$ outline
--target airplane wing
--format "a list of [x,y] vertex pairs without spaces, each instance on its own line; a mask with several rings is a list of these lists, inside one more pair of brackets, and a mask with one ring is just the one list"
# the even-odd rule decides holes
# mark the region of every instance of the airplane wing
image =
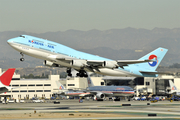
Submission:
[[108,91],[100,91],[102,92],[96,91],[90,91],[91,94],[95,95],[99,93],[107,95],[113,95],[113,93]]
[[106,66],[112,68],[110,67],[115,68],[119,67],[123,68],[123,66],[128,66],[130,64],[135,64],[149,62],[153,62],[153,60],[124,60],[110,61],[105,61],[99,60],[101,61],[95,60],[87,60],[87,64],[94,67],[105,67]]
[[107,96],[112,95],[114,94],[112,92],[108,92],[104,91],[106,92],[101,92]]
[[6,87],[0,87],[0,93],[3,93],[8,91],[8,88]]
[[94,69],[99,70],[97,69],[103,67],[112,68],[117,68],[119,67],[123,68],[123,66],[128,66],[130,64],[134,64],[148,62],[153,62],[153,60],[119,60],[115,61],[111,60],[107,61],[101,60],[83,60],[74,58],[74,59],[70,57],[53,56],[51,56],[49,57],[54,58],[57,60],[63,61],[64,62],[68,62],[72,64],[76,64],[80,65],[81,68],[83,66],[90,69],[90,67],[92,72],[93,70],[91,69]]
[[51,55],[47,57],[52,60],[59,60],[65,62],[69,62],[75,59],[72,59],[72,57],[63,57],[59,55]]
[[87,97],[91,95],[93,95],[89,92],[81,94],[78,96],[83,97]]

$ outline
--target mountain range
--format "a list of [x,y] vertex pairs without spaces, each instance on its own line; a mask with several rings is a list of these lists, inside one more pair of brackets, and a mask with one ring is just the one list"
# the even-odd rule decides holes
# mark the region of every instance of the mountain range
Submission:
[[164,66],[168,66],[174,63],[179,63],[180,57],[180,28],[169,29],[165,28],[155,28],[151,30],[143,29],[137,29],[128,27],[130,28],[118,29],[113,29],[102,31],[94,29],[89,31],[69,30],[62,32],[63,31],[53,32],[49,32],[37,34],[38,33],[30,33],[22,31],[8,31],[0,32],[0,67],[5,69],[11,67],[16,67],[14,68],[23,67],[21,68],[29,67],[42,66],[43,60],[36,59],[25,55],[25,61],[20,63],[19,59],[21,56],[17,51],[12,48],[7,44],[7,40],[18,36],[23,34],[30,35],[60,43],[67,46],[74,48],[74,49],[100,56],[116,60],[137,59],[141,57],[155,49],[159,47],[163,47],[169,50],[167,54],[160,65]]

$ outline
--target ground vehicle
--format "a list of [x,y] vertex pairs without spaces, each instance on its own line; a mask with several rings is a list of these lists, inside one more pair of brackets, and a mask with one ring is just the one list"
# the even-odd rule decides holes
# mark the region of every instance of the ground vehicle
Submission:
[[150,99],[151,103],[157,102],[159,101],[155,98],[152,98]]
[[55,97],[51,97],[50,100],[55,100],[57,98]]
[[2,102],[3,104],[7,104],[7,101],[6,103],[4,99]]
[[21,103],[25,103],[25,101],[23,100],[18,101]]
[[11,99],[7,102],[10,103],[14,103],[15,102],[14,99]]
[[142,101],[146,100],[146,97],[144,96],[142,97],[134,97],[133,100],[138,101]]
[[37,99],[39,100],[33,100],[33,103],[43,103],[44,101],[45,100],[41,100]]
[[172,96],[171,100],[178,101],[180,100],[180,98],[176,96]]

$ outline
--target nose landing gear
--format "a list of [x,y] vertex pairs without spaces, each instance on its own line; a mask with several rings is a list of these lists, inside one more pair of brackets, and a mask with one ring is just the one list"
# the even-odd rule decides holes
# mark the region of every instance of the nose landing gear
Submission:
[[22,61],[26,60],[24,58],[23,59],[24,55],[21,51],[20,53],[22,57],[21,56],[20,61],[24,62]]

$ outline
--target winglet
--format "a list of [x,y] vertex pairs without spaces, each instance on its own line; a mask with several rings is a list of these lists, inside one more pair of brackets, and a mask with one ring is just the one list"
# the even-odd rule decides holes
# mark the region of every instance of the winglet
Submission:
[[15,68],[9,68],[7,71],[0,76],[0,80],[3,85],[8,86],[9,86],[12,79],[13,75],[15,71]]

